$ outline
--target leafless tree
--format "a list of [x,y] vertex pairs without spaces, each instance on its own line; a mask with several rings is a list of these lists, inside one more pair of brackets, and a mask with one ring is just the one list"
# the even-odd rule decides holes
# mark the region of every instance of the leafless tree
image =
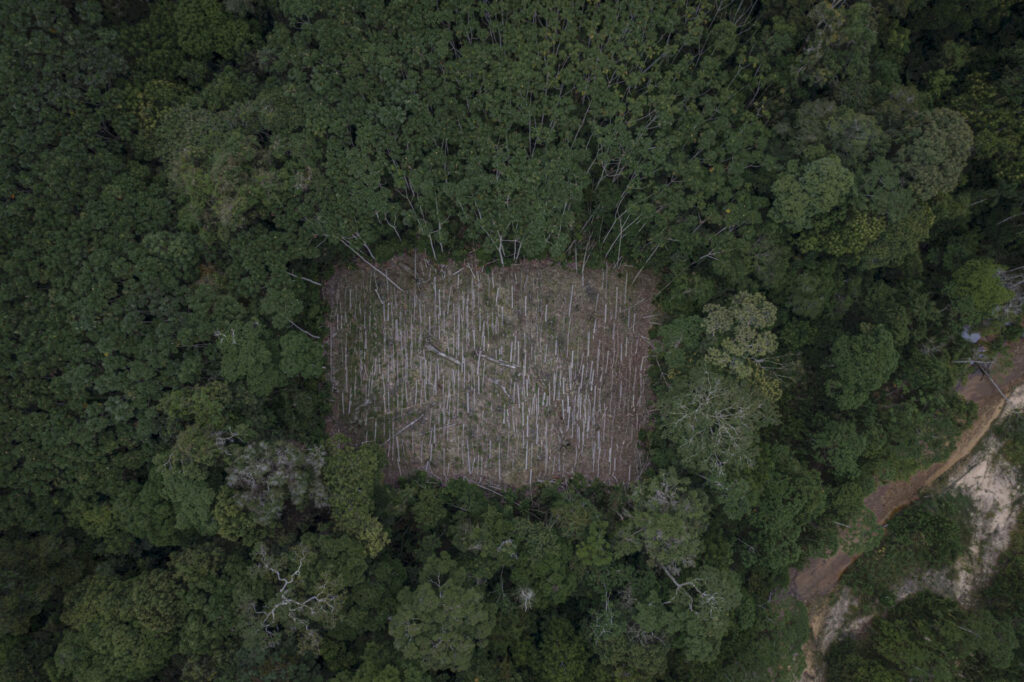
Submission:
[[261,545],[257,551],[258,566],[273,576],[278,585],[277,593],[267,602],[251,604],[252,613],[259,619],[260,626],[275,645],[282,629],[298,632],[303,647],[312,651],[318,651],[321,635],[311,626],[315,622],[329,624],[333,622],[336,609],[341,601],[341,596],[328,588],[326,582],[319,583],[311,594],[307,588],[305,595],[299,591],[305,584],[303,570],[307,555],[305,549],[300,552],[297,567],[289,573],[273,565],[265,547]]

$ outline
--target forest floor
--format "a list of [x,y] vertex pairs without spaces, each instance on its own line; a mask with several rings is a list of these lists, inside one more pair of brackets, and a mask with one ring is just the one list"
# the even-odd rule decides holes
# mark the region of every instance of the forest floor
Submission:
[[[864,499],[865,506],[874,514],[877,523],[884,524],[896,512],[916,500],[920,492],[960,462],[972,452],[1007,405],[1005,397],[1024,384],[1024,340],[1009,345],[1006,359],[991,369],[991,379],[980,371],[973,373],[956,388],[964,399],[975,403],[978,409],[976,419],[960,435],[949,458],[916,472],[906,479],[881,485]],[[841,594],[838,604],[831,604],[831,595],[842,575],[858,556],[841,550],[828,557],[817,557],[806,562],[799,570],[791,569],[788,594],[800,600],[807,606],[813,638],[804,646],[808,665],[802,678],[806,682],[823,679],[815,663],[824,649],[834,639],[837,622],[847,610],[842,602],[850,599],[849,594]],[[845,630],[856,629],[858,623],[846,623]]]
[[387,452],[386,481],[420,470],[444,481],[458,476],[483,486],[516,486],[580,475],[624,484],[640,476],[645,466],[637,440],[649,417],[651,397],[647,377],[650,343],[647,334],[656,317],[653,277],[629,268],[597,268],[575,271],[552,263],[533,261],[487,270],[469,261],[443,264],[421,254],[407,253],[382,263],[339,269],[326,288],[330,307],[329,352],[334,404],[329,428],[359,441],[379,441]]

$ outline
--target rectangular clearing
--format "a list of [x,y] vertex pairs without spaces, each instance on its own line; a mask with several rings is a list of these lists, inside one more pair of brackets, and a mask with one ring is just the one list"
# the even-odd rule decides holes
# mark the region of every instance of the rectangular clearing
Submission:
[[612,482],[628,482],[639,476],[645,466],[636,440],[649,415],[650,394],[647,381],[648,331],[655,318],[652,277],[630,268],[592,269],[580,272],[537,261],[486,270],[472,263],[439,263],[414,252],[381,264],[339,269],[326,288],[330,309],[329,359],[334,401],[330,429],[359,441],[380,441],[386,450],[388,481],[421,469],[445,481],[458,476],[485,486],[517,486],[579,474]]

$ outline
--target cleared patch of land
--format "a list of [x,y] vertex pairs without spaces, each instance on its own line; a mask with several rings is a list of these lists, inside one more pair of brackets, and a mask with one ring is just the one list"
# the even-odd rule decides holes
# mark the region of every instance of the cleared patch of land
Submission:
[[388,457],[386,476],[390,480],[420,469],[443,480],[459,477],[490,486],[517,486],[579,474],[611,482],[628,482],[639,476],[645,466],[637,438],[649,415],[648,331],[655,318],[653,278],[629,268],[573,270],[542,262],[528,262],[487,270],[471,263],[440,263],[415,253],[398,256],[386,263],[339,269],[326,288],[330,312],[329,358],[334,402],[330,428],[357,440],[382,442]]

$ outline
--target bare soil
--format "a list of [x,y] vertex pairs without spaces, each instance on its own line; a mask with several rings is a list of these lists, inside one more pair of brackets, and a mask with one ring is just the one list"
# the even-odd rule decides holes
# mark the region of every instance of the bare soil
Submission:
[[999,454],[1002,444],[994,435],[989,435],[981,448],[968,459],[966,467],[949,487],[960,491],[970,497],[975,507],[971,520],[971,539],[969,549],[949,568],[930,570],[908,578],[893,590],[898,601],[921,590],[927,590],[956,600],[968,608],[972,602],[976,587],[985,584],[992,575],[998,559],[1009,545],[1016,522],[1019,484],[1016,467],[1006,462]]
[[443,480],[460,477],[485,486],[518,486],[580,474],[614,483],[626,483],[640,476],[645,466],[637,436],[649,418],[651,398],[647,380],[648,331],[656,316],[653,278],[629,268],[572,270],[546,262],[528,262],[487,270],[469,262],[441,264],[424,255],[409,252],[384,263],[340,269],[324,289],[331,308],[328,344],[334,401],[328,430],[360,441],[380,441],[387,453],[386,479],[391,481],[420,469]]
[[[977,418],[961,434],[953,451],[947,459],[916,472],[907,479],[881,485],[864,499],[865,506],[871,510],[879,524],[885,523],[897,511],[915,500],[922,489],[931,483],[971,452],[1001,412],[1005,402],[1004,398],[989,379],[979,371],[967,378],[957,389],[960,396],[978,405]],[[830,556],[810,559],[800,570],[790,569],[789,594],[806,603],[830,593],[845,570],[852,564],[856,557],[841,550]],[[1009,366],[992,374],[992,379],[1006,395],[1024,381],[1024,341],[1011,344]]]
[[[991,371],[991,379],[980,372],[973,373],[956,389],[961,396],[977,405],[977,417],[960,435],[952,453],[947,459],[916,472],[907,479],[881,485],[865,498],[864,502],[879,524],[884,523],[897,511],[916,500],[921,491],[970,454],[1008,404],[1004,397],[1024,383],[1024,340],[1009,344],[1007,362]],[[813,638],[803,647],[808,665],[802,679],[806,681],[823,679],[823,672],[818,665],[819,657],[835,634],[833,625],[837,618],[842,621],[851,606],[849,595],[830,605],[830,596],[843,573],[858,558],[841,550],[830,556],[813,558],[798,570],[791,568],[788,594],[807,604]],[[862,617],[859,622],[869,620]]]

